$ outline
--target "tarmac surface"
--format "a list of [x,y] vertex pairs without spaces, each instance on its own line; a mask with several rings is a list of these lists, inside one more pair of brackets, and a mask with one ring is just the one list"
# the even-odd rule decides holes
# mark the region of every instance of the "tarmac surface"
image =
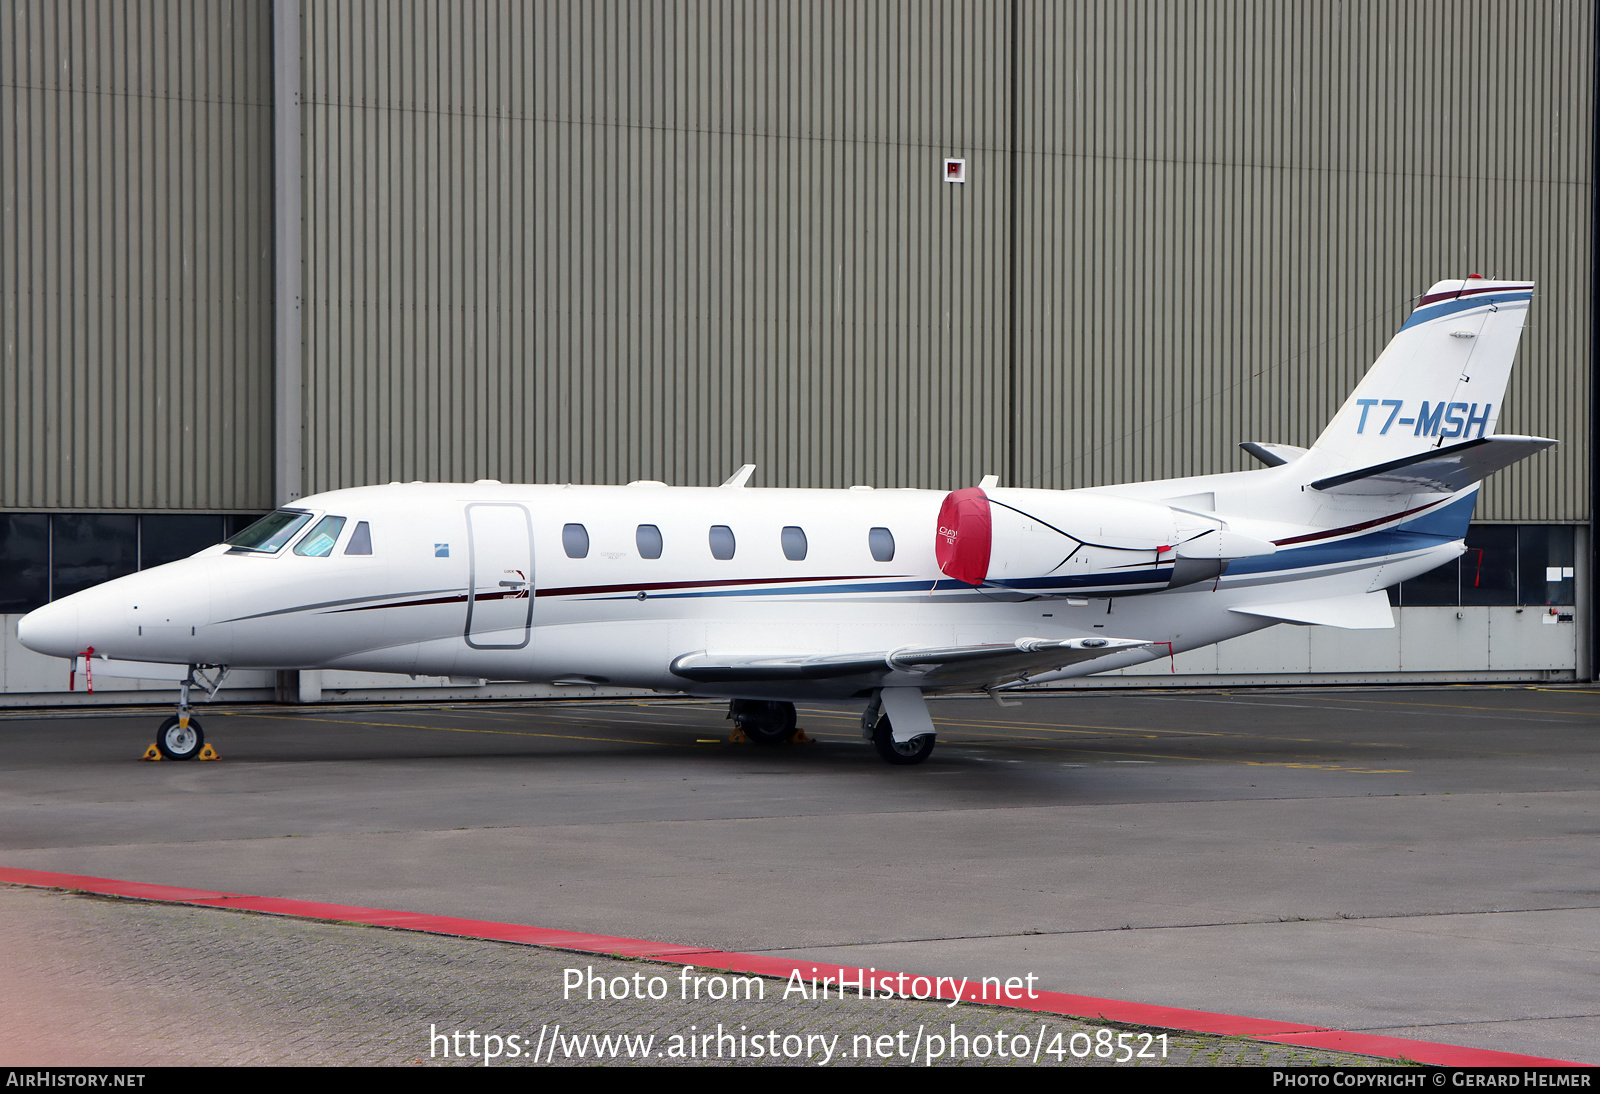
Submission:
[[[854,711],[802,707],[800,723],[817,743],[769,748],[729,742],[721,705],[678,701],[491,703],[396,707],[217,708],[201,714],[221,763],[136,763],[164,711],[0,716],[0,865],[560,928],[930,975],[1033,977],[1042,989],[1274,1019],[1585,1062],[1600,1062],[1600,693],[1580,688],[1471,688],[1078,693],[1001,709],[984,699],[932,703],[941,744],[925,766],[891,769],[859,738]],[[495,943],[0,889],[0,974],[6,983],[2,1062],[429,1062],[429,1026],[533,1035],[557,1022],[598,1032],[682,1031],[684,1019],[842,1034],[913,1028],[922,1018],[871,1000],[817,1028],[798,1000],[688,1012],[561,1000],[556,969],[607,961]],[[197,1029],[198,1053],[166,1057],[150,1046]],[[1215,1043],[1185,1045],[1169,1062],[1210,1062]],[[966,1018],[1012,1027],[1016,1013],[965,1008]],[[1289,1062],[1283,1057],[1223,1054],[1222,1062]]]

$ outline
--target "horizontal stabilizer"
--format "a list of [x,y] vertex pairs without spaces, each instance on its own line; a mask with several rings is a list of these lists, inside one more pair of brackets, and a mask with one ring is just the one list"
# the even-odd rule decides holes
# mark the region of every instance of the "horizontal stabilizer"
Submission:
[[1149,645],[1145,641],[1097,637],[1061,640],[1022,638],[1010,643],[949,647],[910,648],[842,655],[778,655],[699,651],[679,656],[670,664],[672,673],[695,682],[783,682],[861,677],[875,679],[896,675],[919,680],[919,686],[949,687],[967,684],[986,686],[1053,670],[1115,652]]
[[1381,590],[1318,600],[1288,602],[1256,606],[1237,606],[1229,609],[1236,613],[1300,624],[1324,625],[1348,629],[1388,629],[1394,626],[1393,615],[1387,593]]
[[1454,493],[1482,480],[1492,473],[1556,444],[1555,440],[1533,437],[1505,435],[1481,438],[1425,451],[1361,469],[1317,480],[1311,484],[1314,489],[1325,492],[1367,495],[1432,492],[1437,493]]
[[1297,446],[1249,441],[1239,442],[1239,447],[1266,466],[1282,466],[1306,454],[1308,450]]

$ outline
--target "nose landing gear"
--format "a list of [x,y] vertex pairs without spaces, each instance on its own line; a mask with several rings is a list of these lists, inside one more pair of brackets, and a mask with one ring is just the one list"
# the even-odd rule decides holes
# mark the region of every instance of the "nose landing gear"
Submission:
[[162,757],[168,760],[188,760],[198,755],[204,746],[203,731],[199,719],[186,714],[169,716],[161,725],[157,732],[156,747]]
[[[190,665],[188,674],[180,684],[177,712],[165,720],[158,729],[155,746],[162,758],[169,760],[187,760],[197,758],[216,758],[215,752],[206,746],[200,721],[191,714],[190,689],[197,686],[205,690],[207,699],[213,698],[228,673],[228,666]],[[208,678],[204,670],[215,670],[215,675]]]

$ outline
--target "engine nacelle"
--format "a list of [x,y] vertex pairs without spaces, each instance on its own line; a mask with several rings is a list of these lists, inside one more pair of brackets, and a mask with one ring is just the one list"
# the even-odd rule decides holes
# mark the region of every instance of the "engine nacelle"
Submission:
[[941,507],[935,554],[943,574],[970,585],[997,587],[1031,595],[1131,595],[1184,586],[1220,576],[1230,559],[1274,553],[1274,544],[1230,532],[1223,520],[1172,508],[1164,504],[1095,493],[1039,490],[969,488],[949,493]]

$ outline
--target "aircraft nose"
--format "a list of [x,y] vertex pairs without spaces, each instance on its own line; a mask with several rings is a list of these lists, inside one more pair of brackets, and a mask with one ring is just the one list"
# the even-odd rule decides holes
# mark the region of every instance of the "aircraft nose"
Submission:
[[80,644],[80,606],[72,596],[43,606],[25,615],[18,621],[17,632],[19,641],[30,650],[51,656],[70,657],[85,648]]

